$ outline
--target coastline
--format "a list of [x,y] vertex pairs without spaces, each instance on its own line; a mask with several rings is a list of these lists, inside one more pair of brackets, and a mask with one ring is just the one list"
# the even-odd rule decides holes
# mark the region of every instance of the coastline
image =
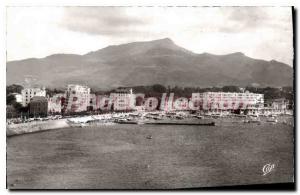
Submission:
[[[24,134],[44,131],[72,127],[72,124],[69,123],[68,120],[75,121],[82,127],[80,124],[85,122],[91,119],[96,119],[101,120],[109,118],[108,115],[96,115],[94,116],[90,116],[78,117],[66,119],[66,118],[62,119],[43,121],[34,121],[27,123],[11,124],[7,124],[6,129],[6,135],[7,137]],[[221,126],[225,125],[229,123],[245,123],[244,119],[233,117],[235,118],[229,117],[219,118],[209,119],[209,123],[210,122],[216,123],[217,126]],[[293,121],[293,117],[287,116],[278,116],[278,123],[282,123],[294,126]],[[195,123],[195,119],[179,120],[175,119],[171,120],[166,119],[162,122],[167,123],[169,122],[174,125],[177,121],[181,124],[188,123]],[[263,117],[261,118],[261,122],[266,122],[267,118]],[[153,121],[149,124],[162,123],[159,121]],[[203,122],[208,120],[206,119],[199,119]],[[112,115],[109,116],[112,117]]]

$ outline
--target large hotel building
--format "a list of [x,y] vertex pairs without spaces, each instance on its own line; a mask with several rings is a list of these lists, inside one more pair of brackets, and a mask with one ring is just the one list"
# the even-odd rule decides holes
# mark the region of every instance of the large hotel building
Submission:
[[67,88],[65,95],[66,99],[65,100],[64,111],[69,112],[82,112],[87,110],[87,108],[90,104],[90,88],[86,86],[71,84],[73,85],[68,85]]
[[206,92],[202,93],[193,93],[192,96],[191,100],[193,101],[195,105],[193,106],[197,106],[204,110],[212,110],[216,109],[225,110],[250,109],[248,108],[258,108],[264,105],[264,95],[262,94],[253,93],[247,92],[243,93],[229,92]]
[[117,111],[123,110],[127,111],[132,110],[134,110],[136,101],[135,99],[135,95],[133,94],[132,89],[128,90],[129,89],[119,89],[115,92],[110,94],[110,99],[113,105],[113,109]]
[[45,87],[41,88],[26,88],[21,91],[22,99],[22,106],[24,106],[24,107],[28,105],[33,97],[38,96],[46,97],[46,92]]

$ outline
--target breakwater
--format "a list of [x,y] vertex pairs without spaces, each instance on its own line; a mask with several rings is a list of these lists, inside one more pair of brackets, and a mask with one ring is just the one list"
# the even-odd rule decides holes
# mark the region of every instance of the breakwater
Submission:
[[61,120],[42,121],[34,121],[29,123],[11,124],[6,126],[6,135],[9,136],[17,135],[26,133],[30,133],[35,132],[42,131],[46,130],[63,128],[71,126],[67,123],[66,119],[59,119]]
[[150,123],[146,123],[144,124],[153,125],[182,125],[197,126],[215,126],[215,122],[201,122],[203,123],[196,122],[198,123],[192,122],[148,122]]

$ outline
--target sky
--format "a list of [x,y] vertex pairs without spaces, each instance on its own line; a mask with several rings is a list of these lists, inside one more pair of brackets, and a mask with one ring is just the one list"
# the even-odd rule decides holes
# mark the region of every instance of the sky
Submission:
[[250,57],[267,60],[276,60],[292,66],[293,54],[293,42],[292,13],[290,7],[7,7],[7,14],[6,28],[7,36],[7,61],[18,60],[29,58],[42,58],[52,54],[61,53],[83,54],[103,48],[107,46],[139,41],[147,41],[165,38],[170,38],[178,45],[196,53],[209,53],[221,55],[237,52],[241,52]]

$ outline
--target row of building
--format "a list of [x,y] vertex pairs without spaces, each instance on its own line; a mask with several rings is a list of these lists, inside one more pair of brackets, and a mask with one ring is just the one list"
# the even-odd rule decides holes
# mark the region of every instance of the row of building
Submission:
[[165,92],[159,100],[153,97],[145,98],[145,94],[134,94],[132,89],[119,89],[109,95],[100,95],[92,94],[90,89],[88,86],[78,85],[68,85],[65,93],[57,94],[51,97],[46,96],[46,92],[45,88],[27,88],[22,90],[21,94],[15,94],[17,102],[21,102],[24,107],[29,105],[30,113],[34,115],[44,115],[48,113],[72,113],[90,111],[107,111],[111,110],[116,111],[124,111],[137,110],[141,111],[154,110],[172,111],[181,110],[197,110],[219,112],[225,111],[246,110],[253,112],[261,111],[280,112],[285,112],[288,108],[288,102],[283,99],[270,102],[265,102],[263,94],[252,93],[248,92],[243,93],[221,92],[192,93],[190,98],[179,97],[175,97],[173,93],[167,94]]

